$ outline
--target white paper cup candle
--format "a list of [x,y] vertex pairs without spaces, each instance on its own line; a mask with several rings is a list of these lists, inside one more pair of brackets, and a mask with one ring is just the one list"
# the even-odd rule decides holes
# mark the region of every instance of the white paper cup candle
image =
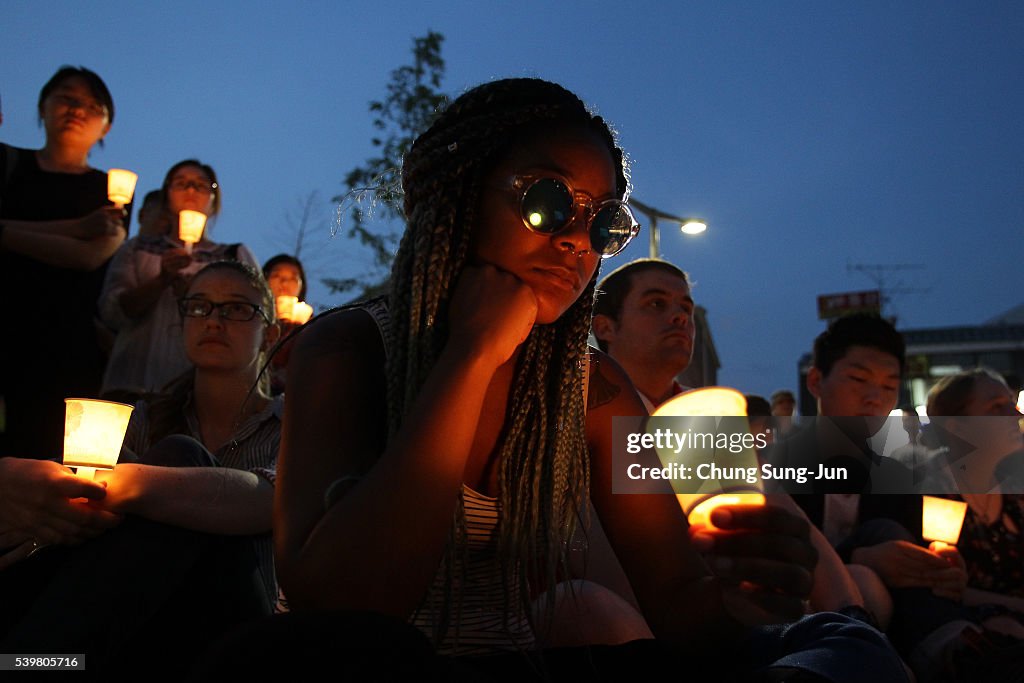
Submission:
[[108,199],[118,207],[121,208],[132,200],[138,177],[134,172],[122,169],[110,169],[107,174],[108,176]]
[[185,245],[186,251],[191,254],[193,245],[201,240],[207,217],[203,212],[185,209],[179,212],[179,238]]
[[300,301],[295,303],[293,308],[291,322],[302,325],[309,321],[313,314],[313,307],[304,302]]
[[133,406],[119,403],[89,399],[67,398],[66,402],[66,413],[64,443],[64,464],[69,467],[75,467],[79,476],[91,479],[96,469],[112,469],[117,462]]
[[924,495],[923,502],[922,537],[932,542],[929,547],[933,550],[938,550],[957,543],[960,535],[967,507],[966,502]]
[[292,322],[295,308],[298,303],[298,297],[283,295],[275,298],[275,306],[276,316],[279,320],[287,322]]
[[[751,505],[765,505],[759,477],[755,483],[744,482],[738,485],[727,482],[708,480],[699,492],[677,494],[678,501],[691,526],[698,525],[713,527],[710,521],[711,512],[718,506],[742,504]],[[685,392],[674,397],[657,408],[651,417],[746,417],[746,400],[741,392],[726,387],[706,387]],[[740,466],[747,470],[758,467],[756,453],[750,448],[743,452],[729,455],[731,466]],[[732,430],[737,430],[749,435],[749,426],[745,418],[738,422],[734,419],[720,423]]]

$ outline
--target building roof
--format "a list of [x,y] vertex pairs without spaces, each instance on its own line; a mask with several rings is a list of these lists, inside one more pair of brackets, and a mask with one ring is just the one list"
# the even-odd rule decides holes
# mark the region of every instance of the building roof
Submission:
[[939,328],[930,328],[901,331],[907,346],[907,352],[919,353],[943,351],[966,351],[977,348],[991,351],[1024,349],[1024,324],[1016,325],[1007,325],[960,326]]
[[985,322],[984,325],[1024,325],[1024,303],[1017,306]]

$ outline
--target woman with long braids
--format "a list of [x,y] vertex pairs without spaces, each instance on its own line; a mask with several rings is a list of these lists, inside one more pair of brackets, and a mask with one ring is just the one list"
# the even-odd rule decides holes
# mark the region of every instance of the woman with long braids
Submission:
[[[261,626],[275,631],[226,642],[211,661],[212,674],[255,666],[243,643],[272,642],[288,653],[277,663],[257,657],[264,674],[316,665],[315,653],[330,656],[338,671],[351,675],[478,680],[633,674],[685,661],[687,671],[754,671],[778,660],[785,650],[768,648],[743,624],[758,619],[788,620],[800,616],[814,559],[805,524],[779,509],[731,509],[735,528],[751,528],[778,553],[770,562],[751,557],[737,573],[758,590],[723,585],[713,577],[688,539],[685,520],[671,495],[611,495],[612,416],[646,415],[641,402],[618,365],[586,346],[598,263],[621,250],[637,230],[624,200],[628,187],[624,159],[606,123],[563,87],[537,79],[511,79],[484,84],[457,98],[413,145],[402,173],[407,229],[394,265],[389,298],[321,317],[301,333],[289,364],[288,395],[275,501],[275,556],[279,579],[293,612]],[[531,622],[529,604],[564,578],[568,543],[587,506],[592,499],[657,639],[613,646],[540,650],[545,624]],[[876,658],[880,679],[899,666],[877,632],[837,617],[828,635]],[[829,667],[794,658],[776,662],[775,674],[811,675]],[[747,533],[736,532],[737,546],[752,554]],[[808,639],[793,629],[788,645]],[[741,653],[714,658],[728,645]],[[640,459],[653,467],[657,457],[647,452]]]

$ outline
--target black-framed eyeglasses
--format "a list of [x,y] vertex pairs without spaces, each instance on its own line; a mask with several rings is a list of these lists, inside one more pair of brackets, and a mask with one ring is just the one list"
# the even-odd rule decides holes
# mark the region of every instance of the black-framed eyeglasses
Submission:
[[195,297],[188,297],[179,300],[178,305],[180,314],[185,317],[206,318],[216,309],[220,318],[226,320],[242,322],[251,321],[258,313],[266,322],[270,321],[263,309],[258,305],[247,302],[237,301],[214,302],[207,299]]
[[50,96],[56,104],[72,109],[79,109],[85,112],[91,116],[99,118],[107,115],[107,109],[105,106],[93,101],[79,99],[73,96],[56,93]]
[[199,180],[175,179],[169,185],[170,189],[177,191],[185,191],[191,188],[202,194],[212,194],[218,186],[217,183],[213,183]]
[[512,187],[520,193],[520,210],[524,225],[533,232],[546,235],[556,234],[570,226],[580,207],[584,209],[591,248],[603,258],[608,258],[621,252],[638,233],[640,227],[628,206],[620,200],[610,199],[598,202],[585,193],[575,191],[562,180],[555,177],[515,176],[512,180]]

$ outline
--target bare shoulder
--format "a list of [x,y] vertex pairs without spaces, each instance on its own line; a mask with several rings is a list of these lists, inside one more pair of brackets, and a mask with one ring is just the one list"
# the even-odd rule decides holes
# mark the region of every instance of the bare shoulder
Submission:
[[325,360],[337,357],[353,358],[353,353],[364,361],[372,360],[367,356],[376,356],[383,362],[384,348],[379,329],[369,312],[361,308],[350,308],[333,311],[321,316],[302,328],[296,339],[293,354],[308,360],[320,359]]
[[287,576],[301,549],[324,514],[324,495],[333,481],[365,471],[380,456],[386,440],[386,384],[384,343],[376,323],[367,311],[351,307],[324,314],[303,327],[294,342],[287,366],[285,410],[275,492],[275,544],[277,548],[279,576]]
[[377,324],[367,311],[356,308],[329,313],[307,325],[298,336],[288,362],[285,410],[285,453],[307,452],[318,458],[324,453],[344,452],[337,464],[354,460],[363,462],[381,449],[384,438],[387,397],[384,342]]
[[590,365],[587,413],[609,407],[628,411],[619,413],[623,415],[642,414],[646,412],[627,374],[615,360],[603,351],[590,347]]

